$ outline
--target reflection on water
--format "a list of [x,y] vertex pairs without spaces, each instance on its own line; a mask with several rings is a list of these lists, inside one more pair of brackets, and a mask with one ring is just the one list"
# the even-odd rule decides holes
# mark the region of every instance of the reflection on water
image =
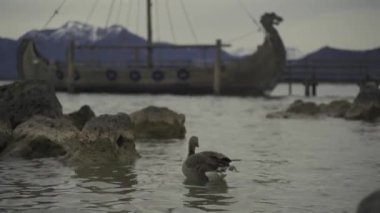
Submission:
[[63,167],[59,162],[51,159],[45,159],[41,160],[34,160],[26,161],[20,160],[4,161],[0,161],[0,206],[0,210],[26,210],[36,208],[46,208],[50,207],[57,201],[60,194],[63,195],[72,189],[76,187],[76,181],[70,177],[75,173],[71,169]]
[[47,158],[28,161],[24,160],[0,161],[0,212],[7,210],[33,211],[39,212],[44,209],[50,209],[50,211],[74,211],[83,212],[95,210],[124,209],[130,209],[133,207],[129,203],[132,198],[129,194],[136,190],[132,187],[137,184],[137,176],[133,171],[133,165],[121,165],[117,164],[88,167],[81,167],[74,169],[66,167],[56,160]]
[[85,180],[77,186],[82,187],[96,193],[117,193],[124,194],[135,191],[134,190],[133,186],[137,184],[137,176],[134,172],[133,165],[123,165],[116,163],[112,164],[107,164],[95,166],[78,167],[75,170],[76,175],[73,176],[73,178],[82,178]]
[[183,195],[188,198],[183,204],[188,207],[195,208],[206,211],[210,211],[214,212],[219,211],[226,211],[225,207],[233,203],[233,196],[228,194],[228,186],[225,180],[221,178],[221,180],[210,182],[204,182],[204,183],[185,180],[183,184],[189,191]]

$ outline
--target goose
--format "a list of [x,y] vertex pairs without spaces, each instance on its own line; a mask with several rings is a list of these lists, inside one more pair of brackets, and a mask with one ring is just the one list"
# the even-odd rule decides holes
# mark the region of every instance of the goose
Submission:
[[182,165],[182,171],[188,180],[206,181],[205,182],[214,180],[223,179],[226,175],[225,173],[227,169],[237,171],[235,167],[230,166],[231,159],[224,155],[224,154],[212,151],[206,151],[195,153],[196,147],[199,147],[198,136],[193,136],[189,139],[188,150],[188,155],[186,159]]

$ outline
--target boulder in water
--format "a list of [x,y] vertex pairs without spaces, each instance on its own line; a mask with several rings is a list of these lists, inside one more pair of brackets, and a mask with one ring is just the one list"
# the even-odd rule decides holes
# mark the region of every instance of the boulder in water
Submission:
[[114,115],[104,115],[94,118],[95,114],[88,106],[84,106],[77,112],[71,113],[64,117],[62,113],[62,108],[55,94],[54,88],[46,82],[41,80],[27,80],[0,87],[0,158],[19,157],[27,159],[64,156],[65,161],[74,165],[78,165],[108,162],[117,160],[123,162],[131,161],[139,156],[135,148],[134,139],[132,131],[133,124],[130,118],[127,114],[121,113]]
[[150,106],[135,112],[131,114],[131,118],[134,125],[134,134],[136,138],[162,139],[171,139],[176,138],[181,139],[185,138],[186,130],[184,125],[185,121],[185,115],[177,113],[165,107]]
[[345,116],[346,119],[357,120],[373,121],[379,118],[380,116],[380,91],[378,87],[374,84],[369,83],[361,87],[361,89],[359,93],[355,99],[352,105],[346,113]]
[[19,157],[27,159],[50,157],[58,157],[69,153],[78,148],[77,143],[79,131],[77,129],[69,120],[62,118],[53,119],[48,117],[38,116],[34,116],[30,119],[17,126],[14,130],[12,139],[1,154],[1,158],[14,157]]
[[68,119],[70,119],[76,127],[80,130],[82,130],[82,129],[86,122],[87,122],[96,116],[92,109],[87,105],[84,105],[77,111],[70,113],[67,115],[66,115]]
[[11,125],[8,119],[0,119],[0,152],[5,148],[9,140],[11,139],[12,135],[12,130]]
[[358,206],[357,209],[356,213],[376,213],[380,212],[380,190],[377,190],[364,198],[361,201]]
[[287,112],[292,113],[308,115],[314,116],[320,113],[320,109],[318,105],[316,103],[310,102],[304,102],[301,100],[297,100],[291,104],[287,110]]
[[64,117],[54,119],[41,116],[35,116],[19,125],[14,129],[12,140],[7,145],[0,155],[2,159],[6,158],[17,157],[28,159],[52,157],[59,157],[66,163],[73,166],[82,166],[102,163],[119,162],[131,162],[136,159],[139,155],[136,150],[131,129],[131,122],[129,116],[123,113],[115,115],[103,115],[88,121],[81,132],[75,127],[71,121]]
[[77,165],[81,165],[105,163],[114,161],[121,162],[133,162],[139,155],[135,148],[134,138],[132,130],[133,124],[129,116],[124,113],[119,113],[115,115],[101,115],[88,121],[84,126],[81,132],[80,139],[80,146],[69,161],[70,164]]
[[41,80],[27,80],[25,81],[18,81],[14,83],[8,85],[0,86],[0,116],[10,121],[12,128],[25,121],[35,115],[39,115],[52,118],[62,117],[62,109],[61,105],[59,101],[55,95],[54,87],[45,81]]
[[319,116],[319,115],[321,111],[318,105],[312,102],[304,102],[301,100],[296,100],[290,105],[286,111],[282,111],[270,113],[266,115],[266,118],[313,118]]
[[348,110],[351,106],[351,104],[349,101],[345,100],[335,100],[327,104],[322,104],[319,106],[322,113],[330,117],[343,118]]

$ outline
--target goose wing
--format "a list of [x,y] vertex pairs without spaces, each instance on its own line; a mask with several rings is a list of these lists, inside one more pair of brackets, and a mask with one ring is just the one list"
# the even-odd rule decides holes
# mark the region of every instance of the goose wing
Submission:
[[226,156],[220,153],[211,151],[205,151],[189,156],[188,158],[185,162],[185,166],[190,169],[194,169],[198,172],[200,173],[204,173],[210,171],[215,171],[228,167],[231,160]]

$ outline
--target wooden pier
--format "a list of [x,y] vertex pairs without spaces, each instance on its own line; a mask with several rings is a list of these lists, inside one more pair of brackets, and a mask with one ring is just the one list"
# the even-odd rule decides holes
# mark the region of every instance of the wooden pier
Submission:
[[319,84],[323,83],[346,84],[355,84],[360,85],[366,82],[375,82],[378,86],[380,82],[380,60],[371,60],[367,59],[359,60],[334,60],[324,59],[322,60],[310,60],[288,61],[287,64],[286,69],[281,78],[280,82],[287,83],[289,84],[289,93],[291,96],[292,90],[292,84],[295,83],[303,84],[305,88],[305,96],[317,96],[317,88]]

